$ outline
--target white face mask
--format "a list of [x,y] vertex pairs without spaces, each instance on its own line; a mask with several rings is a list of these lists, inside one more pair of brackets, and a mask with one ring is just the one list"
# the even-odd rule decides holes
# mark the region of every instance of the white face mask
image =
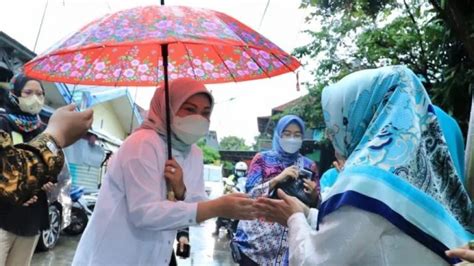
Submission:
[[24,112],[34,115],[39,114],[44,104],[44,99],[45,98],[34,95],[33,96],[25,97],[18,97],[18,105],[20,109]]
[[245,172],[243,171],[236,171],[236,175],[237,177],[241,177],[245,176]]
[[284,151],[290,154],[296,153],[301,148],[302,144],[302,138],[295,138],[291,137],[293,138],[280,138],[279,141],[281,146]]
[[185,143],[190,145],[196,143],[199,139],[203,137],[207,134],[209,129],[210,123],[207,119],[200,115],[190,115],[183,117],[175,116],[171,127],[173,131],[179,139]]

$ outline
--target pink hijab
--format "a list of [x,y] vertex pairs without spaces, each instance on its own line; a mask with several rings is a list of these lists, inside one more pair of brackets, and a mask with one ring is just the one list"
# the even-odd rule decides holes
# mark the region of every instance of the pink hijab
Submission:
[[[209,97],[211,104],[211,108],[213,107],[214,101],[212,96],[202,82],[189,78],[181,78],[172,81],[169,85],[171,119],[172,124],[173,122],[174,118],[183,103],[191,97],[197,94],[203,93]],[[152,99],[146,120],[143,123],[137,130],[146,129],[154,129],[166,143],[167,138],[166,133],[166,116],[165,95],[165,91],[161,88],[157,88]],[[192,147],[178,139],[173,131],[172,132],[171,140],[173,148],[183,153],[186,157]]]

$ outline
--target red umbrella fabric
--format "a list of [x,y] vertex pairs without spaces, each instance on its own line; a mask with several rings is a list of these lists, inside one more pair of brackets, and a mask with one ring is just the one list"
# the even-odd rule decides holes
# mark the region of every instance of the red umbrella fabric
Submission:
[[300,66],[299,62],[263,36],[237,20],[225,14],[211,10],[177,6],[149,6],[129,9],[109,15],[92,22],[25,65],[26,75],[43,80],[74,84],[116,86],[155,86],[164,81],[164,72],[161,45],[168,44],[168,80],[184,77],[190,77],[208,83],[215,83],[250,80],[270,77],[293,71]]

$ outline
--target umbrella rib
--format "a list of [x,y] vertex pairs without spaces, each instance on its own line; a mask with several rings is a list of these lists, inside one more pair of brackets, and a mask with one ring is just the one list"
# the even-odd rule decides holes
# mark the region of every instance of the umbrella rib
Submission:
[[183,42],[178,42],[181,43],[183,45],[186,52],[188,56],[191,68],[192,68],[195,81],[196,80],[198,80],[197,76],[196,75],[192,60],[191,59],[191,55],[190,57],[189,52],[187,48],[185,43]]
[[118,85],[124,71],[123,70],[124,62],[122,61],[120,61],[121,66],[120,69],[120,73],[119,73],[115,82],[114,86],[117,87],[117,85]]
[[236,78],[230,70],[228,66],[225,63],[225,62],[219,53],[215,46],[216,45],[211,45],[211,46],[214,50],[216,54],[217,54],[219,58],[222,62],[225,67],[228,71],[230,75],[234,82],[237,82],[237,79]]
[[[219,12],[216,12],[215,10],[215,14],[219,14],[215,17],[221,21],[221,23],[227,26],[229,25],[224,21],[225,20],[221,18],[221,14],[222,15],[228,16],[223,13]],[[246,43],[238,33],[233,30],[231,30],[234,35],[239,39],[242,45],[246,45]]]
[[84,71],[79,80],[79,82],[76,82],[71,95],[70,103],[72,103],[72,99],[73,101],[75,91],[78,84],[81,84],[84,79],[87,72],[91,69],[95,62],[99,59],[101,54],[105,51],[105,47],[102,47],[101,52],[100,50],[99,54],[94,61],[90,64],[86,71]]
[[[159,76],[159,69],[162,65],[160,67],[159,61],[161,52],[160,51],[160,55],[157,51],[156,56],[156,87],[158,87],[154,89],[157,89],[160,85]],[[157,50],[161,51],[161,45],[159,43],[158,46]],[[163,74],[165,74],[164,72],[164,68],[163,70]],[[161,55],[162,59],[163,57],[163,55]],[[163,85],[163,90],[164,88],[164,84]],[[164,79],[163,82],[164,83]]]
[[[253,61],[262,71],[267,77],[267,78],[271,78],[271,77],[264,69],[257,61],[258,60],[255,60],[251,54],[252,53],[247,53],[251,56],[250,57]],[[248,51],[246,47],[245,46],[241,47],[243,48],[246,53]]]
[[289,71],[295,73],[293,72],[297,69],[293,70],[284,62],[273,52],[272,51],[270,52],[276,59],[277,57],[277,60],[285,66]]

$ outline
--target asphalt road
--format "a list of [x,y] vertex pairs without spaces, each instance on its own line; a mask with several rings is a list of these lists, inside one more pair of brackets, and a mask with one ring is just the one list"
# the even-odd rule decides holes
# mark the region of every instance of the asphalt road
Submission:
[[[215,220],[210,220],[198,226],[192,227],[190,228],[191,254],[190,258],[184,260],[182,259],[178,259],[178,265],[188,266],[189,265],[207,265],[211,266],[216,265],[235,265],[232,260],[229,247],[229,240],[227,239],[225,231],[222,228],[219,237],[212,236],[212,233],[215,228]],[[71,265],[74,253],[80,238],[80,236],[76,236],[74,237],[62,234],[56,246],[53,250],[46,252],[38,252],[33,255],[32,266],[56,266]]]

